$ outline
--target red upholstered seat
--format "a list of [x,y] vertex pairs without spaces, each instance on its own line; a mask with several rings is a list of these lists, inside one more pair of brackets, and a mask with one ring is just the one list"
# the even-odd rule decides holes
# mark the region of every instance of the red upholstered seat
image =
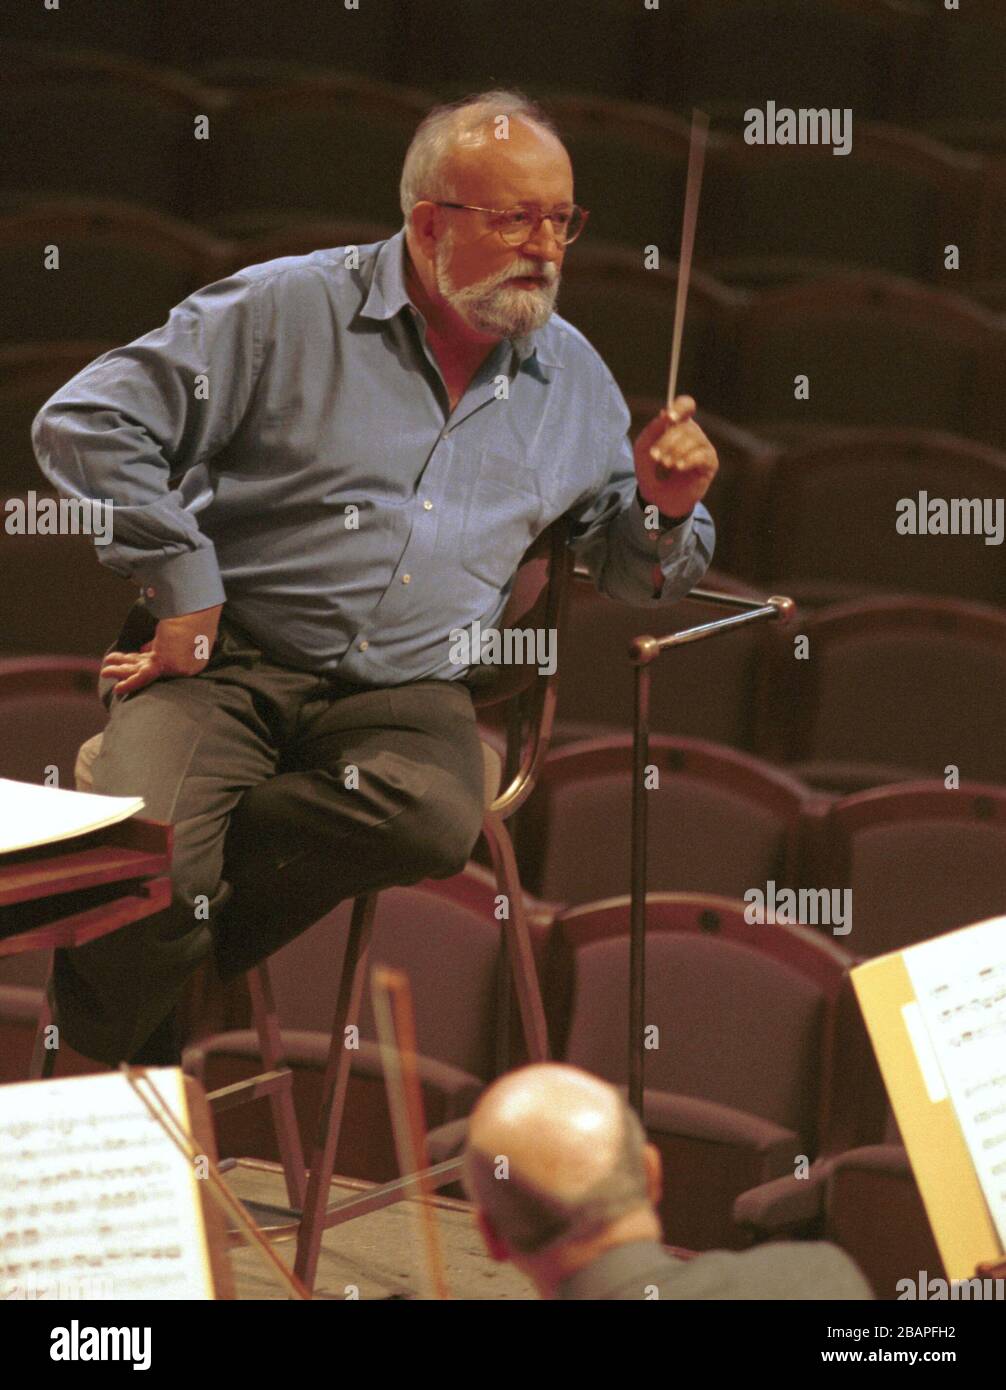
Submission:
[[963,782],[958,790],[948,790],[942,782],[907,783],[852,794],[831,804],[809,874],[819,883],[852,889],[852,929],[843,941],[857,956],[866,957],[897,949],[967,924],[1001,915],[1006,909],[1006,787]]
[[759,752],[787,764],[802,779],[838,792],[853,792],[892,781],[945,776],[949,765],[971,780],[1006,783],[1006,740],[1002,735],[1006,685],[1006,614],[990,606],[922,597],[867,601],[804,613],[797,631],[808,640],[807,659],[794,659],[793,634],[766,633],[766,662],[761,672]]
[[[753,757],[697,739],[653,735],[649,754],[660,783],[647,792],[650,843],[648,888],[743,897],[745,890],[772,880],[781,885],[796,876],[802,817],[807,806],[807,791],[793,779]],[[555,901],[581,903],[627,891],[629,881],[630,831],[631,737],[616,735],[556,747],[546,761],[538,787],[521,814],[519,842],[523,878],[530,891]]]
[[[792,1171],[798,1153],[813,1157],[819,1140],[822,1100],[830,1090],[832,1009],[850,960],[844,951],[826,938],[801,927],[750,925],[744,921],[744,904],[710,896],[654,893],[649,896],[647,918],[646,1026],[655,1028],[645,1055],[645,1118],[650,1135],[663,1151],[666,1171],[663,1207],[666,1240],[692,1248],[745,1244],[729,1215],[735,1196],[758,1182]],[[563,1059],[622,1085],[628,1078],[627,1000],[629,900],[624,896],[561,912],[553,930],[549,999]]]
[[[495,917],[496,887],[492,874],[471,863],[462,875],[409,887],[387,889],[379,895],[370,963],[399,967],[410,977],[429,1123],[432,1127],[466,1113],[495,1068],[498,971],[500,967],[500,921]],[[295,1098],[305,1144],[310,1141],[329,1044],[335,986],[339,978],[352,904],[347,901],[270,957],[269,966],[287,1063],[295,1072]],[[359,1036],[336,1167],[339,1173],[381,1181],[398,1175],[369,994],[365,992]],[[261,1050],[255,1032],[247,1029],[211,1035],[186,1051],[186,1066],[212,1090],[262,1070]],[[267,1111],[249,1106],[221,1113],[217,1120],[222,1152],[275,1158],[275,1139]],[[552,918],[547,906],[527,901],[532,934],[540,944]]]

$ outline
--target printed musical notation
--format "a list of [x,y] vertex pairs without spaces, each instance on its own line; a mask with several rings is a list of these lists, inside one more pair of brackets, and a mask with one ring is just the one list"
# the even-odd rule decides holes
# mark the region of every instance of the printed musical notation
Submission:
[[999,918],[907,949],[903,955],[925,1026],[1001,1242],[1006,1246],[1006,918]]
[[[116,1299],[175,1299],[212,1298],[213,1292],[196,1180],[190,1166],[118,1073],[10,1086],[0,1089],[0,1298],[19,1297],[18,1289],[43,1287],[56,1281],[105,1278]],[[183,1080],[178,1069],[153,1069],[150,1076],[175,1114],[185,1115]]]

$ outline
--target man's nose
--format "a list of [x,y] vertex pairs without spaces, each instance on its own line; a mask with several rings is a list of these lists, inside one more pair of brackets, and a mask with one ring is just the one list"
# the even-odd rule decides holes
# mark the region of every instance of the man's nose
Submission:
[[531,255],[555,262],[561,262],[565,249],[563,245],[556,237],[550,219],[544,218],[539,223],[536,229],[520,249]]

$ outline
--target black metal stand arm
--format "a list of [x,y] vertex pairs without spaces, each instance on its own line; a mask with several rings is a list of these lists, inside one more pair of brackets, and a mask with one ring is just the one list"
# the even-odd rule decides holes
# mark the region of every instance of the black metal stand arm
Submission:
[[740,610],[731,615],[660,637],[640,634],[630,643],[628,656],[636,668],[634,722],[631,844],[630,983],[629,1014],[629,1102],[643,1119],[646,907],[647,863],[647,812],[644,777],[649,758],[649,707],[652,664],[662,653],[690,643],[706,640],[757,621],[790,619],[796,610],[792,598],[772,596],[762,602],[704,589],[692,589],[685,599]]

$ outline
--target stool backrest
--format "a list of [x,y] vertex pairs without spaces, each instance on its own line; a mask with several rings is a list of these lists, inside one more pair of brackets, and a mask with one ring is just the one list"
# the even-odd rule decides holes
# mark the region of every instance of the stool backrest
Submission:
[[[529,796],[551,740],[557,696],[557,670],[545,674],[533,658],[538,644],[534,640],[522,645],[532,660],[518,664],[480,665],[466,679],[477,710],[505,703],[507,750],[504,772],[505,785],[493,808],[507,817]],[[573,556],[568,544],[568,525],[563,516],[551,524],[526,551],[514,577],[510,595],[497,626],[501,632],[515,628],[553,634],[551,651],[557,647],[559,628],[564,615],[573,569]]]

